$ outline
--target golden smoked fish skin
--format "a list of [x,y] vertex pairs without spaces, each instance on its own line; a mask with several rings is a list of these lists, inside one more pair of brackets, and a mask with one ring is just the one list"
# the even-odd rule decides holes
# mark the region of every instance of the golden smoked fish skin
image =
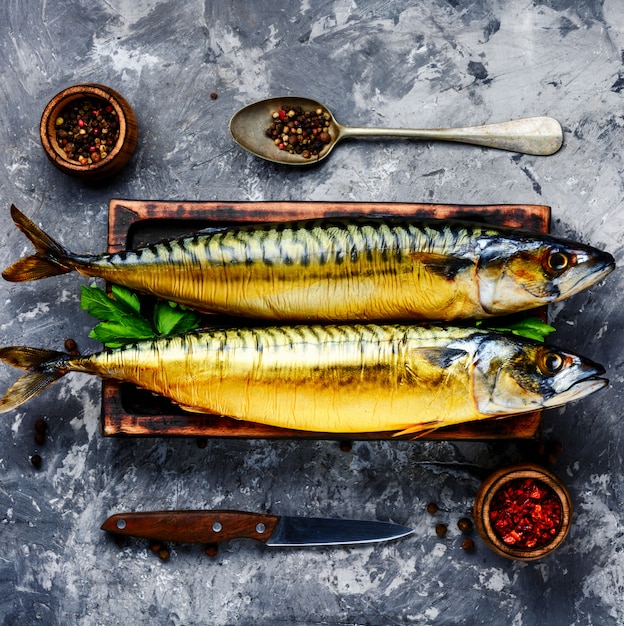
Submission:
[[548,235],[477,224],[439,220],[413,221],[406,219],[321,219],[278,224],[248,225],[219,228],[117,254],[75,255],[56,242],[17,209],[12,207],[13,220],[34,244],[38,253],[18,260],[3,272],[4,279],[17,282],[38,279],[75,270],[89,277],[95,277],[206,312],[286,322],[344,322],[478,319],[503,315],[542,306],[573,295],[602,279],[615,267],[613,256],[592,247]]
[[473,328],[366,324],[362,325],[326,325],[214,329],[131,344],[127,347],[76,357],[46,350],[21,347],[0,348],[0,360],[29,371],[0,399],[0,413],[15,409],[68,371],[79,371],[132,383],[166,396],[188,410],[222,415],[284,428],[327,433],[389,432],[417,434],[453,424],[526,412],[577,400],[608,384],[601,378],[604,368],[582,357],[518,337]]

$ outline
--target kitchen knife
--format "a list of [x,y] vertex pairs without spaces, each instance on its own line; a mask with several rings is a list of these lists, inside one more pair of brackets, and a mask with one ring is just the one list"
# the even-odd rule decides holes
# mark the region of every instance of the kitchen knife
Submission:
[[181,511],[129,512],[112,515],[106,520],[101,528],[112,533],[160,541],[210,544],[240,538],[251,538],[275,547],[297,547],[360,544],[398,539],[414,532],[411,528],[387,522],[360,520],[282,516],[227,510],[189,510]]

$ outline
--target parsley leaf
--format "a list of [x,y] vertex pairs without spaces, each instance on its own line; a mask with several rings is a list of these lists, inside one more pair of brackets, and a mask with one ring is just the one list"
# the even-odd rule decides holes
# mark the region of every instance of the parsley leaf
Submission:
[[129,290],[128,288],[117,285],[112,285],[111,290],[117,302],[126,306],[137,314],[140,314],[140,302],[137,294]]
[[80,304],[81,308],[100,321],[115,320],[119,320],[126,316],[136,314],[133,310],[124,305],[122,301],[116,301],[110,297],[106,292],[94,285],[90,287],[81,286],[81,299]]
[[489,322],[482,320],[477,321],[476,326],[501,332],[506,332],[543,342],[548,335],[556,330],[553,326],[545,323],[540,319],[536,317],[528,317],[521,320],[504,324],[504,320],[500,319]]
[[139,320],[134,320],[130,318],[122,322],[108,321],[102,322],[95,326],[90,333],[89,337],[99,341],[108,347],[113,348],[119,347],[137,340],[153,338],[156,336],[154,332],[150,327],[145,325]]
[[185,308],[175,303],[166,301],[158,301],[154,310],[154,325],[159,334],[163,335],[178,334],[197,328],[200,322],[200,315],[196,312]]
[[81,308],[100,321],[90,332],[89,337],[99,341],[109,348],[116,348],[138,340],[154,338],[159,336],[185,332],[198,327],[201,319],[200,314],[173,303],[158,301],[154,308],[153,324],[141,312],[141,304],[137,294],[125,287],[114,285],[111,288],[112,295],[107,294],[103,289],[93,285],[89,287],[81,286]]

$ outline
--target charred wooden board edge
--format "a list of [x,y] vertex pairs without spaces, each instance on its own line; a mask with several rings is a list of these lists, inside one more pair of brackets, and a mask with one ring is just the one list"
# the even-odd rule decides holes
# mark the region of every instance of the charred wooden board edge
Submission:
[[[324,217],[391,216],[482,221],[492,224],[532,230],[540,232],[550,232],[551,207],[540,205],[470,205],[366,202],[246,202],[194,201],[184,202],[128,200],[112,199],[109,203],[108,252],[116,252],[126,249],[130,232],[140,223],[148,220],[161,227],[168,222],[179,221],[178,228],[184,223],[205,222],[219,224],[227,223],[268,222]],[[170,414],[135,414],[127,411],[122,401],[121,384],[114,381],[103,380],[101,426],[104,436],[172,436],[261,439],[371,440],[398,439],[391,433],[322,433],[284,429],[225,417],[190,413]],[[457,440],[536,439],[541,435],[542,411],[537,411],[526,414],[443,428],[421,437],[428,440]],[[545,316],[545,308],[540,312]]]

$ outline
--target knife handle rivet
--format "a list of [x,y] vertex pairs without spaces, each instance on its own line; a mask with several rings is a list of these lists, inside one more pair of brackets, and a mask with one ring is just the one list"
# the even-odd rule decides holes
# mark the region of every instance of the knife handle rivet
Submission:
[[214,522],[212,526],[213,533],[214,532],[220,532],[222,529],[223,528],[221,523],[219,522]]
[[258,523],[256,526],[256,531],[258,534],[262,534],[265,532],[266,528],[265,524],[262,523]]
[[121,530],[125,529],[126,525],[126,520],[124,519],[118,519],[116,523],[116,525],[117,529]]

